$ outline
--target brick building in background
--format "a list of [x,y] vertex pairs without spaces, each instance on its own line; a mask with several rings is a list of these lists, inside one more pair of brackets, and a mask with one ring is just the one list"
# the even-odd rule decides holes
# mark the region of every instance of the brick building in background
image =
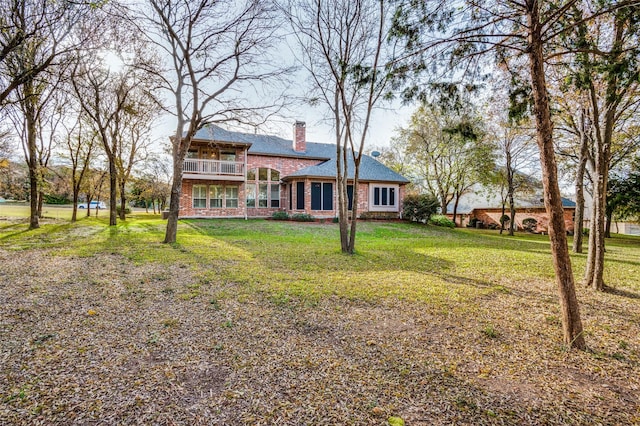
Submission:
[[[183,218],[194,217],[218,217],[241,218],[270,217],[274,212],[284,211],[290,214],[305,213],[318,218],[333,218],[337,215],[336,168],[336,145],[306,141],[306,127],[304,122],[295,122],[292,141],[275,136],[251,134],[225,130],[217,126],[204,127],[195,135],[184,163],[183,182],[179,216]],[[368,217],[399,218],[407,180],[370,156],[362,155],[358,189],[358,212]],[[348,185],[350,210],[354,185]],[[353,168],[351,163],[349,178],[353,178]]]

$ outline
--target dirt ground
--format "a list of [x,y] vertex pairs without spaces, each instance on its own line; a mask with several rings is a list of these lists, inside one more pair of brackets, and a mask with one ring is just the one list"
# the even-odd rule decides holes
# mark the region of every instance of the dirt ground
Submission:
[[639,301],[635,294],[579,294],[584,318],[587,323],[589,352],[567,351],[560,342],[556,293],[548,285],[534,282],[478,299],[475,310],[439,307],[398,300],[371,302],[328,297],[311,304],[258,292],[249,298],[235,283],[201,282],[197,291],[188,291],[197,280],[194,270],[184,265],[135,264],[114,252],[84,258],[56,256],[48,250],[32,249],[18,252],[0,251],[0,424],[36,424],[283,425],[386,425],[402,418],[406,425],[483,424],[640,424]]

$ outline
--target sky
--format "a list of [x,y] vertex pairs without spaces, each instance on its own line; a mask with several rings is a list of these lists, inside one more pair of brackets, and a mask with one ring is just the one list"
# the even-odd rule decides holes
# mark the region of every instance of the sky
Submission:
[[[306,123],[306,137],[308,142],[335,143],[334,130],[329,121],[323,118],[321,110],[310,106],[305,106],[300,108],[299,114],[275,119],[256,129],[246,127],[240,128],[222,124],[221,126],[233,130],[244,131],[248,133],[258,132],[258,134],[273,135],[292,140],[293,126],[296,121],[302,121]],[[395,136],[397,128],[407,125],[414,107],[410,105],[404,106],[398,101],[391,104],[382,105],[374,110],[368,135],[365,144],[365,152],[370,152],[378,148],[388,147],[392,138]],[[168,143],[169,137],[175,130],[175,118],[167,114],[160,118],[153,134],[153,138],[163,143]]]

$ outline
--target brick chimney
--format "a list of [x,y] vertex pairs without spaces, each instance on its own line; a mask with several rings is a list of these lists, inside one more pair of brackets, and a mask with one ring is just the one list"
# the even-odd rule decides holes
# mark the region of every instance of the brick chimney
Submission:
[[299,152],[306,152],[306,123],[301,121],[296,121],[294,125],[293,146],[294,151]]

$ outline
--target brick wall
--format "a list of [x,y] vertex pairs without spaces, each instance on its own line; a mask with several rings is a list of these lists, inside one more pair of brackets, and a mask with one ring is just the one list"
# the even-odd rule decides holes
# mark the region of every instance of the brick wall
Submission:
[[[522,220],[529,218],[534,218],[537,222],[536,232],[543,233],[547,233],[549,220],[548,216],[544,208],[530,208],[526,209],[516,209],[516,229],[522,230]],[[469,217],[470,218],[474,217],[482,221],[485,225],[492,223],[500,225],[499,221],[501,214],[501,209],[475,209]],[[574,229],[574,215],[575,209],[571,208],[564,208],[564,221],[567,232],[573,233]],[[504,212],[508,215],[509,211]]]
[[[244,182],[230,181],[184,179],[183,184],[180,205],[180,217],[246,217],[270,217],[275,211],[286,211],[291,214],[300,213],[306,213],[318,218],[332,218],[337,216],[337,196],[335,179],[302,178],[284,183],[280,185],[280,208],[246,208],[246,196]],[[238,208],[194,208],[192,198],[194,185],[229,185],[238,186]],[[313,159],[278,157],[259,155],[249,155],[247,159],[247,169],[268,168],[278,170],[282,178],[301,169],[318,164],[319,160]],[[311,210],[311,182],[332,183],[333,192],[333,210]],[[359,183],[358,194],[358,208],[359,214],[368,211],[369,201],[369,183]],[[305,210],[296,210],[297,201],[296,184],[302,180],[305,184]],[[244,162],[244,149],[236,149],[237,161]],[[289,211],[289,185],[293,185],[292,192],[292,207]],[[399,190],[399,206],[404,196],[405,189],[402,185]]]

